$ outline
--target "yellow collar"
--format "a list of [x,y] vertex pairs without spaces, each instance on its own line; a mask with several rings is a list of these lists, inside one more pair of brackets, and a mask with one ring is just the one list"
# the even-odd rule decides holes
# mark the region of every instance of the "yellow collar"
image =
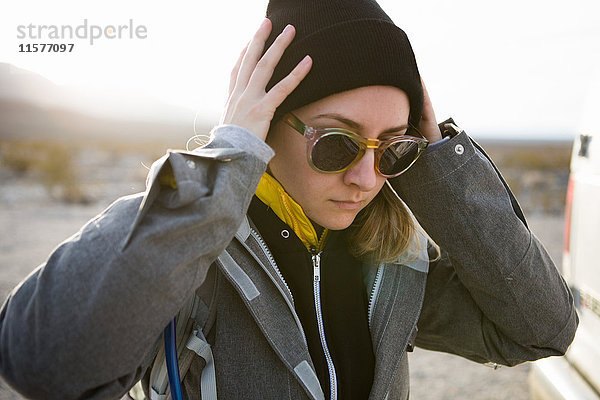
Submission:
[[257,197],[265,204],[270,207],[281,220],[290,226],[308,250],[313,246],[320,252],[323,248],[329,231],[326,228],[319,239],[313,225],[304,212],[301,206],[292,199],[277,180],[266,172],[262,177],[258,185],[256,192]]

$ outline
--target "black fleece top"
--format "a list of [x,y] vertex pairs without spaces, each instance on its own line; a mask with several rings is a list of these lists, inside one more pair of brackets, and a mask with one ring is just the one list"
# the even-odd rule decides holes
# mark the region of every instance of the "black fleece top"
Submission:
[[[331,231],[321,255],[321,304],[326,340],[336,369],[338,388],[338,400],[367,399],[372,385],[375,362],[368,323],[368,298],[364,285],[361,265],[360,261],[348,253],[344,231]],[[267,206],[255,196],[249,206],[249,215],[267,244],[294,298],[294,305],[307,337],[309,351],[326,398],[330,398],[329,374],[326,359],[321,343],[316,318],[313,288],[313,270],[311,254],[291,228],[286,224]]]

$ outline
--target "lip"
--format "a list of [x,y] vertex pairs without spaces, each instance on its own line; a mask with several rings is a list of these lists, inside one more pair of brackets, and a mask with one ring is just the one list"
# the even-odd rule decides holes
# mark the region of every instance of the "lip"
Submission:
[[363,203],[363,201],[357,201],[359,202],[353,201],[345,201],[331,200],[335,205],[341,209],[346,210],[355,210],[360,209]]

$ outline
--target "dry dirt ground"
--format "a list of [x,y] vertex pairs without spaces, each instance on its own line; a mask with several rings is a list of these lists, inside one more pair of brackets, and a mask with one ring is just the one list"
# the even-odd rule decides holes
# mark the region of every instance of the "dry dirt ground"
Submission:
[[[41,263],[57,244],[74,233],[89,219],[110,203],[108,198],[114,199],[118,193],[125,194],[143,189],[143,181],[127,182],[102,189],[104,199],[87,205],[71,205],[47,199],[43,187],[30,180],[13,180],[0,169],[0,302],[4,299],[16,284]],[[529,368],[527,364],[512,368],[501,368],[496,370],[467,361],[455,356],[416,349],[410,356],[411,376],[411,399],[420,400],[462,399],[466,400],[485,399],[528,399],[527,376]],[[528,218],[532,229],[545,244],[556,262],[560,262],[562,242],[562,217],[558,215],[533,214]],[[0,400],[21,399],[0,380]]]

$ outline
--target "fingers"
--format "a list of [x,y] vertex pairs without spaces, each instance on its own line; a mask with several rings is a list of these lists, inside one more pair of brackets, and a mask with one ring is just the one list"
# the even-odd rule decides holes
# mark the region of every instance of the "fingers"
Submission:
[[295,28],[291,25],[287,25],[281,33],[277,37],[269,48],[258,62],[251,76],[248,86],[252,90],[260,89],[264,91],[264,89],[272,76],[274,70],[281,58],[285,50],[292,41],[295,35]]
[[249,46],[250,42],[248,42],[243,49],[238,58],[235,65],[231,72],[230,79],[228,94],[228,98],[230,97],[235,87],[240,67],[243,59]]
[[442,139],[441,134],[438,126],[436,120],[434,109],[423,79],[421,77],[421,82],[423,90],[424,100],[423,111],[421,119],[419,126],[419,129],[425,138],[429,140],[432,143]]
[[270,19],[264,19],[259,28],[250,42],[241,63],[238,74],[234,90],[238,89],[244,91],[247,86],[251,76],[260,58],[264,48],[265,43],[271,31],[272,25]]
[[431,112],[431,114],[433,114],[433,110],[432,103],[425,84],[421,76],[421,82],[423,90],[424,98],[424,111]]
[[420,79],[424,95],[425,102],[429,100],[429,96],[427,91],[426,86],[424,82],[422,77],[420,77]]
[[312,65],[312,59],[307,56],[285,77],[274,86],[266,94],[266,87],[285,50],[293,40],[295,33],[295,28],[290,25],[283,30],[263,54],[263,50],[272,28],[271,21],[265,19],[250,42],[240,55],[230,75],[229,96],[220,123],[242,126],[252,132],[261,139],[265,139],[273,116],[276,109],[307,75]]
[[431,100],[429,95],[425,84],[421,76],[421,82],[423,90],[424,100],[424,106],[423,111],[422,118],[426,120],[432,121],[436,124],[436,119],[434,111]]
[[307,55],[291,72],[291,73],[278,83],[268,92],[266,96],[269,100],[268,101],[276,108],[287,98],[306,76],[312,66],[312,58]]

